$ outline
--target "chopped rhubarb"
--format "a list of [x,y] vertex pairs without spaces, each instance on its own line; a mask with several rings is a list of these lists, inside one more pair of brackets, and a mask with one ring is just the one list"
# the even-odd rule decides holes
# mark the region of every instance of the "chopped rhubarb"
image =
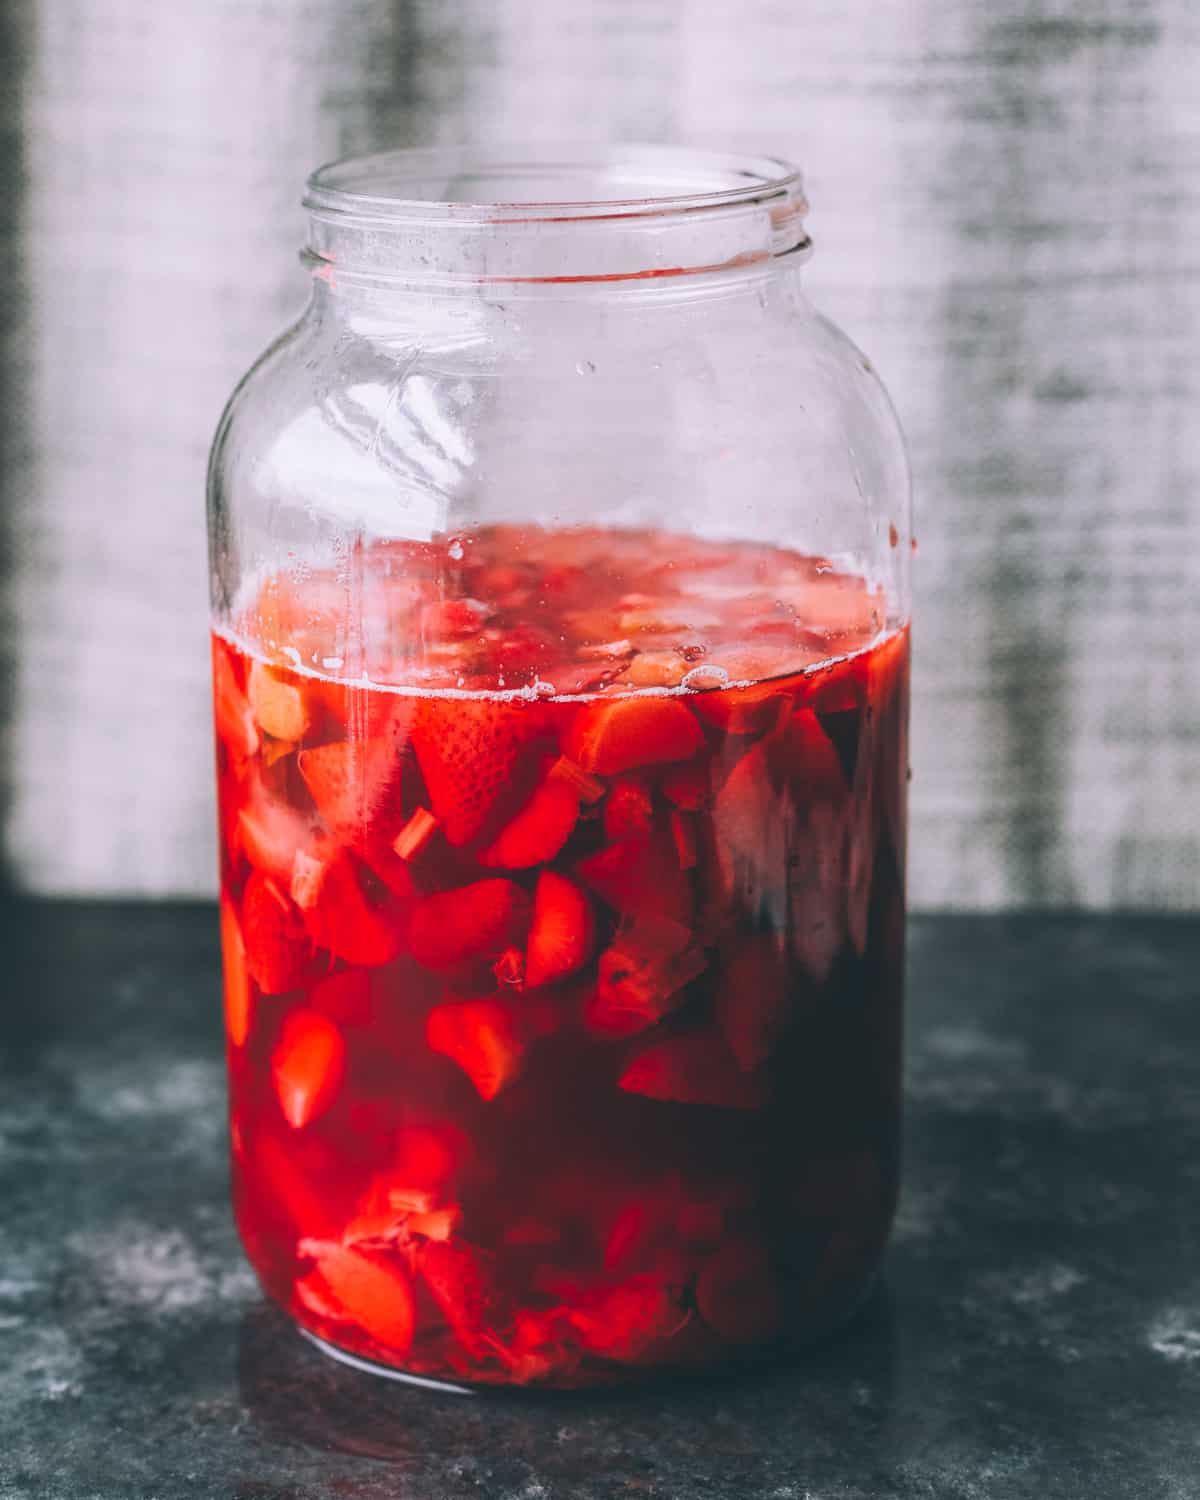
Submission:
[[496,877],[429,896],[414,910],[408,936],[409,951],[420,963],[431,969],[446,969],[471,960],[495,958],[512,943],[523,938],[529,922],[530,900],[526,892],[512,881]]
[[451,1059],[467,1074],[482,1099],[491,1100],[514,1081],[521,1068],[525,1047],[512,1009],[497,1000],[481,999],[447,1002],[434,1008],[426,1019],[426,1039],[430,1049]]
[[594,945],[595,923],[589,898],[578,885],[556,872],[546,871],[540,875],[534,894],[532,917],[527,940],[524,979],[526,987],[532,988],[562,979],[582,966],[590,956]]
[[642,766],[685,760],[695,754],[703,745],[703,735],[696,720],[680,700],[671,697],[635,696],[591,703],[576,711],[562,742],[563,752],[587,771],[602,775],[615,775]]
[[549,773],[550,777],[562,780],[575,790],[578,800],[588,804],[596,802],[605,794],[605,784],[601,780],[585,771],[575,762],[565,755],[561,755],[553,764]]
[[437,820],[428,809],[420,807],[413,814],[393,842],[394,853],[401,859],[412,860],[425,845],[436,830],[438,825]]
[[277,1096],[285,1119],[295,1129],[302,1129],[321,1116],[336,1099],[345,1071],[345,1045],[339,1028],[326,1017],[312,1010],[294,1010],[286,1019],[280,1039],[272,1055],[272,1072]]

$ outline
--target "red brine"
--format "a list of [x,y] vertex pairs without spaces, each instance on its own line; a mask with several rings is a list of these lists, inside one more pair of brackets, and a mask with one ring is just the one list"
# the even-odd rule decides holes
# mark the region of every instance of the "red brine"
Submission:
[[387,1367],[453,1382],[577,1386],[708,1364],[821,1333],[845,1317],[869,1285],[890,1224],[897,1184],[908,658],[907,630],[888,625],[881,593],[827,561],[782,549],[644,533],[497,527],[431,545],[380,543],[329,572],[270,578],[213,643],[222,862],[221,906],[236,1211],[246,1249],[269,1294],[326,1343]]

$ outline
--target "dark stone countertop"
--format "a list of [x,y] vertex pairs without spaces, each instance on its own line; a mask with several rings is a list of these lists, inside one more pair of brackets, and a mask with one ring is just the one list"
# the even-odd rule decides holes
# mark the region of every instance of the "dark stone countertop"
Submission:
[[1191,919],[925,918],[912,925],[906,1191],[883,1284],[848,1332],[793,1365],[745,1379],[621,1396],[449,1398],[371,1379],[325,1360],[264,1305],[240,1253],[227,1206],[215,913],[195,906],[9,905],[4,921],[7,988],[0,1002],[0,1500],[377,1500],[616,1500],[725,1500],[915,1500],[919,1497],[1174,1500],[1200,1496],[1200,922]]

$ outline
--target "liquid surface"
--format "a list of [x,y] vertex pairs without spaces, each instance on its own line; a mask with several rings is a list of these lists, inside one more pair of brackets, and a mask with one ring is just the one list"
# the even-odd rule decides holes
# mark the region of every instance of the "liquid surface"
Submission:
[[454,1381],[570,1386],[620,1380],[639,1370],[707,1364],[832,1326],[860,1296],[881,1252],[896,1195],[907,704],[907,632],[882,635],[881,601],[861,581],[788,551],[625,533],[504,530],[430,548],[379,547],[336,576],[267,580],[230,635],[213,635],[222,854],[222,919],[236,1209],[244,1243],[269,1293],[327,1342],[377,1362]]

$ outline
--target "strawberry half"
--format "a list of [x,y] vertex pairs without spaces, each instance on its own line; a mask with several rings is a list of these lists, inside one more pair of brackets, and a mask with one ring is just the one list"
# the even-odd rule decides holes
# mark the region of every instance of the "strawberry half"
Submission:
[[300,1253],[313,1257],[326,1288],[341,1312],[342,1320],[354,1322],[375,1341],[397,1353],[403,1353],[411,1345],[415,1320],[414,1301],[409,1277],[393,1256],[323,1241],[301,1240]]
[[396,740],[392,735],[381,735],[364,742],[348,739],[304,749],[296,756],[300,773],[316,807],[330,832],[352,846],[364,850],[370,843],[389,844],[404,825],[401,791],[402,764]]
[[242,900],[242,933],[248,970],[262,992],[268,995],[281,994],[300,987],[311,974],[313,957],[312,943],[300,913],[290,898],[274,880],[254,870],[247,881]]
[[704,739],[696,719],[680,700],[667,697],[640,696],[596,701],[579,709],[568,725],[562,744],[563,752],[586,771],[604,775],[616,775],[637,767],[689,759],[703,747]]
[[475,700],[423,699],[418,703],[411,727],[411,740],[428,792],[433,813],[439,820],[448,843],[462,847],[483,834],[505,807],[529,788],[525,777],[518,773],[524,750],[542,733],[543,719],[536,705]]
[[725,1043],[719,1037],[672,1037],[651,1044],[634,1054],[618,1079],[621,1090],[666,1102],[751,1110],[759,1108],[765,1103],[765,1091],[758,1078],[741,1071]]
[[272,1058],[272,1075],[276,1093],[285,1119],[295,1129],[303,1128],[326,1111],[337,1096],[345,1071],[345,1045],[339,1028],[326,1017],[308,1009],[299,1009],[288,1015]]
[[579,812],[579,796],[571,785],[560,777],[550,777],[539,785],[528,802],[503,829],[491,845],[479,855],[479,863],[485,867],[526,868],[551,860],[559,853],[575,826]]
[[693,893],[687,873],[681,867],[675,846],[669,838],[657,834],[648,839],[635,838],[619,841],[580,861],[575,868],[577,875],[588,887],[619,912],[632,916],[661,916],[686,925],[691,921],[693,910]]
[[413,913],[408,936],[410,953],[420,963],[430,969],[448,969],[465,962],[498,957],[504,949],[524,938],[531,906],[528,894],[513,881],[497,877],[431,895],[419,904]]
[[512,1008],[494,998],[446,1002],[431,1010],[426,1021],[426,1041],[431,1050],[447,1057],[461,1067],[484,1100],[492,1099],[515,1079],[520,1070],[525,1048]]
[[532,917],[526,947],[524,978],[527,987],[534,988],[563,978],[586,963],[591,954],[595,938],[595,922],[589,898],[574,882],[555,872],[547,870],[540,875],[534,894]]
[[325,842],[312,853],[302,852],[296,858],[291,889],[313,943],[351,964],[371,967],[391,962],[403,951],[414,888],[410,877],[408,898],[385,886],[343,849]]

